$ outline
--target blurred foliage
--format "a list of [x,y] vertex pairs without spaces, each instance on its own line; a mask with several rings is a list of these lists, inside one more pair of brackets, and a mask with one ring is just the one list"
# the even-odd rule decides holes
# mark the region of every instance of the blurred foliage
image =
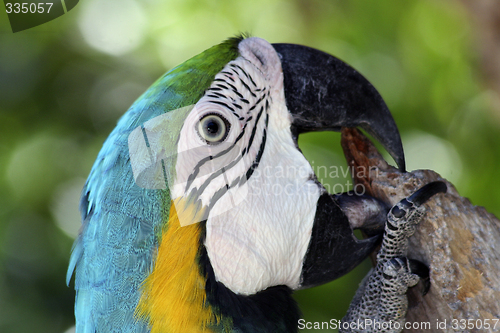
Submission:
[[[10,30],[6,13],[0,13],[0,332],[64,332],[73,325],[73,291],[64,282],[71,245],[79,227],[78,199],[82,186],[102,143],[124,111],[160,75],[177,64],[234,34],[245,31],[270,41],[304,44],[331,53],[351,64],[367,77],[380,91],[392,111],[401,132],[406,150],[408,169],[431,168],[453,181],[460,193],[500,216],[500,189],[497,169],[500,162],[499,128],[500,115],[493,112],[492,104],[496,97],[481,82],[474,29],[464,9],[456,1],[434,0],[381,1],[274,0],[234,1],[85,0],[69,13],[44,25],[14,34]],[[296,293],[307,321],[342,318],[359,282],[370,265],[366,263],[353,273],[333,283]],[[313,166],[345,165],[339,146],[339,134],[314,133],[301,136],[300,144]],[[322,182],[349,187],[346,179],[332,179],[325,175]]]

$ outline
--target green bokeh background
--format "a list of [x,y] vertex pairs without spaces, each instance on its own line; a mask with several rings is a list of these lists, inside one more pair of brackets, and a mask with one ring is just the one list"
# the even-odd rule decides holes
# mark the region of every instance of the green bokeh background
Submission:
[[[500,163],[500,114],[494,109],[499,98],[482,83],[476,32],[466,11],[457,1],[432,0],[380,1],[273,0],[235,1],[85,0],[60,18],[32,29],[12,34],[3,7],[0,16],[0,332],[72,332],[74,291],[65,285],[65,273],[72,243],[79,226],[78,199],[82,186],[102,143],[120,116],[145,89],[167,70],[232,35],[245,31],[270,41],[304,44],[333,54],[354,66],[375,85],[387,102],[401,131],[406,152],[408,169],[430,168],[452,181],[462,195],[500,217],[500,190],[497,168]],[[296,297],[308,321],[341,319],[357,286],[370,265],[366,263],[347,276],[325,286],[298,292]],[[335,133],[317,133],[301,136],[300,146],[314,167],[337,165],[345,166],[339,144],[340,136]],[[331,188],[348,190],[348,180],[329,177],[325,174],[318,177]]]

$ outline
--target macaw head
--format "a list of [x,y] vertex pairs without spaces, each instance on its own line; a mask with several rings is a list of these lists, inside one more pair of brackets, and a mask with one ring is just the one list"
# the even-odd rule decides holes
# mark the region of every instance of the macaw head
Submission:
[[[308,47],[289,44],[271,44],[260,38],[232,38],[203,52],[165,74],[133,104],[105,143],[87,182],[82,203],[84,225],[75,249],[70,270],[76,265],[77,320],[105,324],[82,308],[91,304],[105,314],[106,298],[112,298],[112,310],[128,308],[134,315],[130,325],[142,325],[154,331],[188,331],[192,328],[223,326],[244,329],[243,315],[267,311],[268,294],[277,300],[287,291],[317,285],[341,276],[356,266],[374,249],[378,236],[359,241],[353,234],[353,223],[343,212],[338,201],[317,181],[312,168],[299,149],[297,141],[299,134],[310,131],[339,130],[343,127],[360,127],[379,140],[396,161],[400,169],[404,169],[404,155],[397,127],[384,101],[372,85],[355,70],[335,57]],[[276,325],[287,328],[287,324],[276,319]],[[295,307],[281,309],[284,316]]]

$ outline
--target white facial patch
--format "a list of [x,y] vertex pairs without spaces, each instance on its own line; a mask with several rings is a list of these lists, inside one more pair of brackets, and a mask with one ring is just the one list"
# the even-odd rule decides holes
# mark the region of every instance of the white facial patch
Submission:
[[[317,203],[321,190],[312,179],[313,171],[309,163],[296,147],[290,130],[291,116],[286,108],[281,65],[277,54],[272,46],[262,39],[249,38],[239,44],[241,57],[234,61],[247,71],[255,68],[252,78],[258,88],[266,87],[269,92],[266,99],[270,106],[266,109],[267,125],[262,132],[258,126],[255,136],[260,135],[265,142],[258,165],[247,180],[244,199],[232,209],[223,211],[228,202],[224,196],[220,198],[210,211],[206,226],[206,236],[205,245],[217,279],[234,292],[249,295],[276,285],[286,285],[293,289],[299,286],[303,260],[309,244]],[[257,156],[260,145],[256,145],[251,156]],[[238,92],[245,91],[246,87],[238,86]]]
[[[177,144],[178,156],[175,167],[175,183],[170,193],[175,204],[178,198],[190,202],[195,202],[209,211],[210,216],[215,216],[237,207],[248,195],[248,180],[259,163],[265,147],[269,117],[269,111],[276,88],[275,83],[281,79],[281,71],[268,73],[266,68],[273,63],[261,63],[258,55],[246,52],[235,60],[230,62],[215,77],[213,82],[204,95],[196,104],[185,120]],[[214,133],[213,138],[225,138],[221,140],[211,141],[210,130],[215,132],[221,128],[225,129],[226,133]],[[216,120],[204,129],[208,118]],[[279,67],[279,59],[274,60]],[[200,222],[196,220],[188,223]]]

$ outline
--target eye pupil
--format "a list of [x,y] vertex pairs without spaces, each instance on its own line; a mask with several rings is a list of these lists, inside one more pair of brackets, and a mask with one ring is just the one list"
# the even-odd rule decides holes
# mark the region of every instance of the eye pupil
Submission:
[[220,142],[224,140],[229,132],[230,126],[227,120],[223,117],[217,114],[209,114],[200,119],[197,130],[201,138],[210,144],[215,144]]
[[219,130],[219,126],[217,122],[210,120],[212,121],[207,122],[206,127],[206,131],[211,134],[216,134]]

